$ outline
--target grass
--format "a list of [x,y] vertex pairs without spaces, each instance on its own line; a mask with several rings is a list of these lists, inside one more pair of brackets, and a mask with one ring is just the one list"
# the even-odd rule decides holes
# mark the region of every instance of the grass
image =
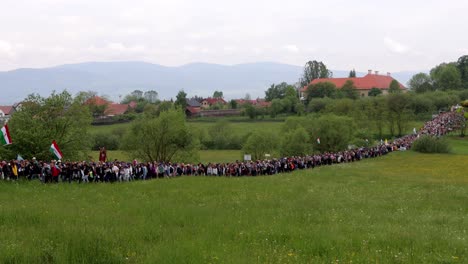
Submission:
[[[75,184],[43,185],[37,182],[0,182],[0,263],[411,263],[468,263],[468,178],[466,174],[466,155],[454,154],[421,154],[409,151],[390,154],[381,158],[273,176],[236,178],[200,177],[187,177],[120,184]],[[460,148],[464,153],[466,145],[464,140]]]

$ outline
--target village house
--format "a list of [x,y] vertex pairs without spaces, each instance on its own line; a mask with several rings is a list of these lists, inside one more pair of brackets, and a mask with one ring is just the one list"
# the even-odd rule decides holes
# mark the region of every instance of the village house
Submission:
[[105,106],[103,117],[110,117],[122,115],[126,113],[129,109],[132,109],[136,107],[136,102],[131,102],[128,104],[122,104],[111,102],[103,98],[98,96],[94,96],[86,101],[84,104],[87,105]]
[[0,121],[8,121],[11,116],[15,110],[14,106],[0,106]]
[[[307,88],[311,85],[324,82],[328,82],[333,83],[339,90],[348,80],[352,81],[358,92],[360,97],[366,97],[369,95],[369,91],[373,88],[381,89],[383,95],[388,94],[388,91],[390,84],[394,79],[389,72],[385,75],[380,75],[378,71],[372,72],[372,70],[369,70],[367,75],[363,77],[339,78],[321,78],[313,80],[310,84],[300,89],[301,99],[306,97]],[[403,91],[407,91],[406,87],[399,82],[400,87]]]
[[254,106],[262,108],[266,108],[270,106],[271,106],[271,102],[268,102],[264,99],[262,99],[258,98],[254,100],[238,99],[235,100],[239,106],[242,106],[246,104],[250,104]]
[[201,108],[206,109],[207,109],[213,106],[218,104],[219,105],[225,105],[228,103],[222,98],[206,98],[201,101]]

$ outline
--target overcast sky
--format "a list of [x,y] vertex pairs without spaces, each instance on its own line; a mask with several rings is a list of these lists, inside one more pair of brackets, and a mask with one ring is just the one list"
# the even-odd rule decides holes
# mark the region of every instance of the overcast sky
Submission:
[[291,0],[287,1],[267,0],[192,0],[147,0],[0,0],[0,71],[26,67],[42,67],[90,61],[140,60],[170,66],[174,66],[194,62],[206,62],[222,64],[234,64],[261,61],[271,61],[302,65],[309,60],[322,60],[332,69],[345,70],[356,68],[359,72],[377,68],[382,71],[426,70],[443,61],[452,61],[464,54],[468,54],[468,1],[398,0],[387,1],[363,0],[358,1],[338,0]]

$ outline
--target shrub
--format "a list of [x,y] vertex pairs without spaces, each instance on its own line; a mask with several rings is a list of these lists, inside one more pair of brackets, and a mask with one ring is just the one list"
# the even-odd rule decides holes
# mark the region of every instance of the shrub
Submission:
[[450,148],[449,143],[445,138],[440,138],[429,136],[422,136],[413,143],[413,145],[412,149],[415,151],[423,153],[448,153],[450,152]]
[[102,147],[104,147],[108,150],[117,150],[119,149],[120,139],[119,141],[119,136],[114,134],[108,133],[99,133],[94,135],[94,139],[92,147],[93,150],[98,150]]

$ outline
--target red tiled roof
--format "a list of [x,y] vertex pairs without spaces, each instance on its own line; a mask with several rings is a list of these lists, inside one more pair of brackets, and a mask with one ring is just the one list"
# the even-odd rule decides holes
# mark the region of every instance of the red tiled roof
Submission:
[[110,102],[106,100],[101,97],[97,96],[95,96],[86,100],[84,104],[89,105],[89,104],[93,104],[99,106],[105,105],[107,104],[111,104]]
[[113,115],[122,115],[128,110],[129,106],[128,104],[112,104],[108,105],[104,113],[104,114],[108,116]]
[[[349,80],[353,81],[355,87],[359,90],[369,90],[375,87],[381,89],[389,89],[390,83],[394,80],[391,76],[385,75],[368,74],[364,77],[342,78],[322,78],[313,80],[309,85],[311,85],[323,82],[329,82],[335,84],[336,88],[340,88]],[[306,91],[308,86],[306,86],[300,89],[303,93]],[[399,83],[401,89],[406,89],[406,87]]]
[[255,106],[264,107],[269,107],[271,104],[271,102],[268,102],[263,99],[250,100],[240,99],[236,99],[235,101],[240,105],[242,105],[248,103],[249,103]]
[[12,113],[13,107],[14,106],[0,106],[0,110],[6,115],[10,115]]
[[206,101],[207,101],[208,104],[211,105],[218,103],[225,104],[226,104],[226,101],[222,98],[207,98],[203,100]]

